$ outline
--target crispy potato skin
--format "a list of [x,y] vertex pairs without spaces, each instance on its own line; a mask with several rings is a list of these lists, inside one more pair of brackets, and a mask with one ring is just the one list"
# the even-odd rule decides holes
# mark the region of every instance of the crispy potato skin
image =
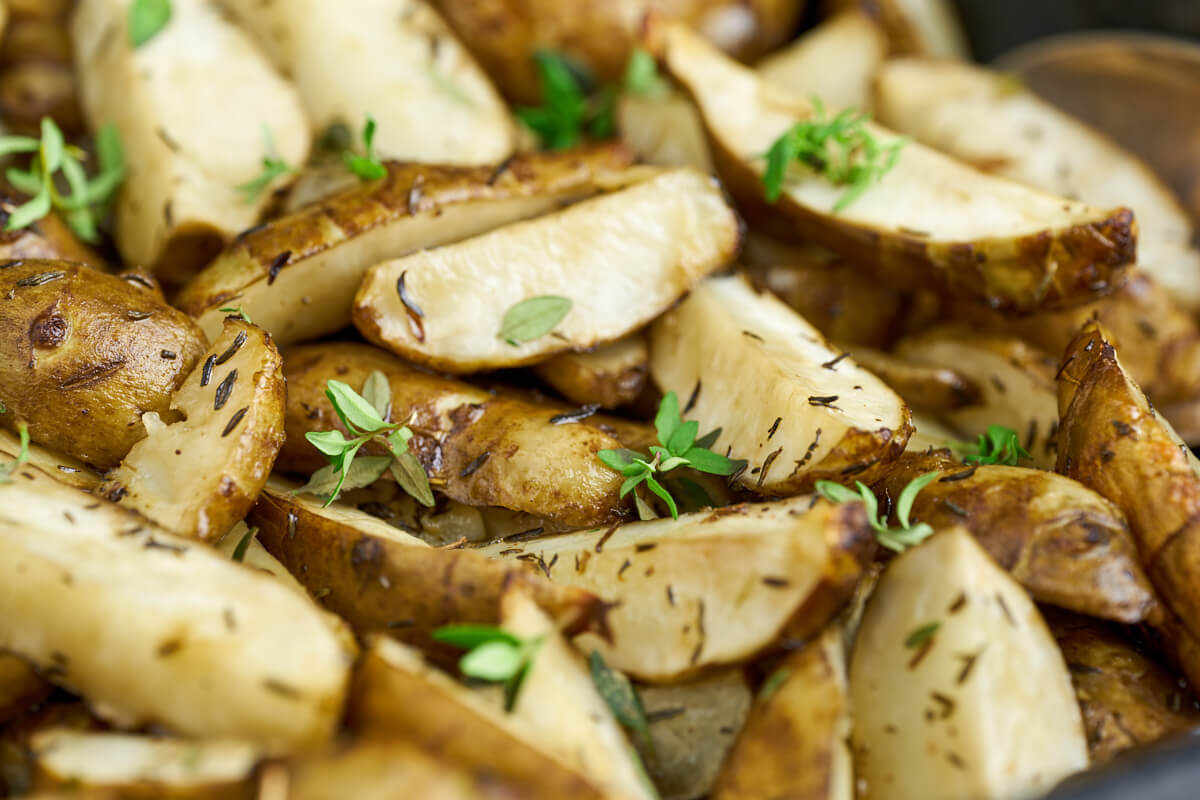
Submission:
[[1137,548],[1123,514],[1115,505],[1074,481],[1040,470],[996,465],[966,466],[944,450],[927,453],[905,453],[878,487],[893,502],[912,479],[935,470],[941,477],[921,490],[912,506],[912,518],[939,528],[961,525],[968,529],[989,555],[1032,593],[1036,600],[1091,615],[1130,624],[1143,621],[1156,605],[1155,593],[1139,562]]
[[[16,655],[0,652],[0,725],[5,725],[48,696],[53,687],[38,674],[30,664]],[[1,789],[4,781],[0,781]]]
[[583,405],[594,403],[610,409],[633,403],[646,390],[648,375],[648,351],[645,338],[639,333],[589,352],[560,354],[533,366],[534,373],[568,400]]
[[[62,260],[80,262],[104,271],[108,265],[94,250],[82,243],[56,214],[51,213],[41,219],[34,225],[17,230],[0,232],[0,261],[35,259]],[[0,194],[0,209],[5,216],[22,203],[11,196]]]
[[29,260],[6,265],[0,272],[0,294],[13,298],[0,306],[0,395],[12,413],[0,416],[0,423],[12,431],[18,419],[27,421],[32,439],[96,467],[113,467],[145,433],[140,416],[150,410],[166,415],[172,395],[207,347],[202,334],[186,316],[136,284],[70,262]]
[[602,83],[620,80],[643,19],[648,12],[684,19],[740,60],[757,58],[787,39],[798,21],[805,3],[792,0],[747,0],[738,3],[727,0],[593,0],[565,5],[554,0],[435,0],[436,5],[503,92],[517,103],[536,104],[540,99],[540,88],[532,53],[541,48],[561,52],[588,66]]
[[[379,369],[389,378],[392,394],[391,418],[402,421],[412,415],[413,450],[421,460],[434,487],[448,497],[470,505],[497,506],[529,512],[577,527],[601,524],[620,518],[625,505],[618,494],[622,476],[602,464],[595,455],[598,450],[624,446],[614,438],[587,424],[552,425],[548,420],[560,410],[512,397],[494,396],[469,384],[423,372],[378,349],[365,345],[339,343],[302,346],[286,351],[284,366],[289,388],[285,442],[277,466],[284,471],[306,473],[326,465],[322,455],[304,439],[305,432],[335,429],[344,430],[324,393],[328,379],[338,379],[359,390],[371,372]],[[368,445],[361,452],[381,454]],[[486,453],[490,454],[481,464],[474,463]]]
[[1121,752],[1195,726],[1200,719],[1200,711],[1190,690],[1180,687],[1172,674],[1124,639],[1113,626],[1085,617],[1048,609],[1043,613],[1068,666],[1082,714],[1088,742],[1090,760],[1093,765],[1105,763]]
[[866,347],[854,347],[852,355],[857,363],[873,373],[904,399],[913,410],[928,413],[951,410],[978,403],[981,398],[981,390],[976,382],[950,368],[914,364],[885,352]]

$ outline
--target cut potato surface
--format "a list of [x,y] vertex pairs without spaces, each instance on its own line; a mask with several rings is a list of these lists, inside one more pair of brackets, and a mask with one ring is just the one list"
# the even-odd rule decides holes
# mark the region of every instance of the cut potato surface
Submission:
[[660,97],[649,97],[624,91],[617,101],[617,127],[622,139],[632,150],[641,162],[668,167],[690,166],[706,173],[715,172],[702,122],[693,102],[678,92],[673,91]]
[[621,146],[599,145],[567,154],[520,155],[496,167],[457,167],[387,162],[388,176],[378,181],[360,183],[320,202],[240,234],[222,254],[185,286],[176,299],[176,305],[192,315],[211,338],[219,333],[225,314],[221,307],[239,306],[282,345],[310,339],[338,331],[350,324],[353,299],[367,268],[380,261],[476,235],[503,224],[538,215],[599,191],[602,187],[622,180],[632,155]]
[[1048,629],[1024,590],[995,565],[967,532],[955,527],[939,533],[891,562],[868,603],[853,650],[849,680],[854,719],[853,745],[856,775],[866,799],[917,800],[1005,799],[1041,796],[1068,774],[1086,768],[1088,759],[1082,724],[1067,669]]
[[[126,262],[151,267],[169,282],[178,285],[211,258],[236,233],[254,224],[269,192],[263,192],[251,203],[237,187],[259,176],[267,149],[290,165],[305,161],[312,136],[295,90],[277,74],[247,34],[230,22],[208,0],[173,0],[171,20],[153,39],[134,50],[129,33],[130,0],[88,0],[80,3],[73,17],[72,34],[80,84],[80,100],[93,131],[109,121],[118,127],[129,169],[117,200],[115,239]],[[264,128],[271,133],[273,145],[264,141]]]
[[851,353],[858,364],[881,379],[885,384],[899,395],[912,409],[934,414],[975,404],[980,401],[981,389],[972,381],[952,368],[914,363],[886,352],[867,347],[854,346]]
[[703,282],[682,304],[659,319],[651,329],[651,375],[663,391],[674,391],[685,405],[684,417],[699,421],[702,432],[722,428],[713,450],[750,461],[737,480],[746,488],[768,495],[793,494],[811,487],[816,480],[853,475],[864,481],[903,452],[911,429],[909,410],[890,388],[824,339],[813,327],[771,294],[756,292],[743,277],[720,277]]
[[835,611],[846,577],[859,575],[875,547],[861,504],[835,505],[803,497],[775,503],[734,506],[709,512],[684,513],[679,518],[640,522],[519,542],[499,542],[479,550],[492,557],[517,559],[557,582],[589,589],[605,601],[617,604],[607,612],[608,639],[588,633],[574,640],[584,651],[599,650],[609,665],[645,681],[676,681],[709,666],[741,661],[767,647],[793,620],[819,626],[824,620],[811,620],[812,615]]
[[561,354],[535,366],[534,373],[569,401],[585,405],[598,405],[603,408],[614,408],[634,402],[645,388],[648,371],[648,347],[644,336],[636,334],[588,352]]
[[[69,486],[86,491],[92,491],[102,484],[102,475],[86,465],[71,458],[51,451],[31,441],[27,449],[28,458],[26,464]],[[21,449],[19,437],[5,430],[0,430],[0,461],[12,461],[19,457]]]
[[1052,193],[1102,207],[1125,206],[1133,209],[1138,222],[1137,254],[1139,266],[1162,285],[1178,303],[1193,312],[1200,309],[1200,254],[1191,249],[1192,225],[1187,213],[1170,190],[1146,164],[1105,136],[1021,86],[1014,77],[968,63],[910,58],[890,61],[881,68],[874,84],[880,122],[979,169]]
[[204,546],[174,536],[121,508],[61,484],[31,469],[30,478],[0,489],[8,498],[0,518],[0,646],[22,654],[58,683],[86,696],[98,714],[125,727],[155,722],[185,736],[241,738],[275,752],[315,746],[330,739],[339,718],[351,654],[311,603],[268,576],[238,564]]
[[156,415],[144,417],[150,434],[134,446],[118,468],[109,475],[100,491],[109,499],[124,504],[180,536],[217,540],[248,512],[266,482],[283,441],[286,391],[279,354],[266,331],[232,316],[202,362],[187,378],[172,400],[172,410],[184,419],[165,425]]
[[[846,190],[819,174],[795,170],[785,179],[780,199],[772,205],[764,197],[765,154],[776,139],[796,124],[811,119],[815,111],[806,100],[771,88],[753,72],[731,61],[683,26],[664,23],[651,29],[648,42],[659,52],[672,76],[693,96],[705,121],[719,174],[750,222],[782,237],[811,239],[871,267],[877,277],[899,286],[937,288],[1011,311],[1076,305],[1111,290],[1135,256],[1136,227],[1129,209],[1102,210],[985,175],[914,142],[904,145],[895,166],[842,211],[833,211]],[[883,147],[898,140],[896,135],[869,122],[866,126]]]
[[[456,373],[535,363],[564,350],[588,348],[618,339],[646,324],[711,272],[728,264],[739,247],[739,223],[714,180],[691,168],[679,168],[533,221],[517,223],[460,243],[378,264],[369,270],[355,299],[354,322],[366,338],[417,363]],[[566,297],[571,307],[557,324],[525,341],[503,332],[506,314],[517,304],[544,296]],[[406,290],[404,298],[396,289],[402,279]]]

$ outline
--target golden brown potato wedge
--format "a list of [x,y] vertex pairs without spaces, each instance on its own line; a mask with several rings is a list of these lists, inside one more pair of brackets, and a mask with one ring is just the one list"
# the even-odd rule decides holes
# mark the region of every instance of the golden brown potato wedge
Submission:
[[914,411],[912,419],[914,430],[904,453],[921,453],[931,449],[941,449],[961,441],[962,437],[934,417]]
[[933,414],[961,408],[978,403],[981,399],[981,390],[975,382],[951,368],[914,363],[890,353],[868,347],[843,345],[852,355],[856,363],[879,378],[908,404],[912,409]]
[[319,337],[350,325],[353,298],[368,267],[381,261],[475,235],[504,224],[544,213],[566,203],[593,194],[606,184],[618,180],[632,156],[621,146],[603,145],[572,153],[518,156],[498,167],[446,167],[389,162],[387,178],[351,188],[331,198],[239,235],[229,247],[179,293],[175,304],[192,315],[210,336],[217,334],[224,316],[221,307],[240,306],[282,345]]
[[969,59],[971,55],[965,35],[952,0],[827,0],[826,6],[831,9],[862,8],[882,25],[892,52],[920,54],[943,58]]
[[[86,491],[92,491],[102,483],[102,474],[76,460],[49,450],[35,443],[30,443],[27,449],[27,464],[65,484]],[[10,462],[18,458],[21,448],[18,436],[4,430],[0,430],[0,462],[6,461]]]
[[707,666],[743,661],[768,646],[786,626],[800,618],[809,625],[821,625],[847,596],[855,580],[874,551],[874,541],[860,504],[836,506],[806,496],[775,503],[741,505],[646,522],[639,522],[518,542],[501,542],[479,549],[489,556],[516,559],[548,575],[552,581],[583,587],[616,606],[607,613],[608,640],[587,632],[574,640],[584,650],[597,649],[611,666],[651,683],[677,681]]
[[272,577],[234,562],[197,543],[171,535],[129,511],[54,481],[39,471],[28,469],[29,478],[0,488],[8,499],[0,516],[0,647],[22,654],[56,682],[85,696],[99,715],[124,727],[156,722],[184,736],[242,738],[275,752],[315,746],[330,739],[339,718],[352,653],[314,606]]
[[35,788],[44,791],[60,789],[109,790],[124,798],[186,798],[190,800],[248,800],[256,796],[252,777],[261,753],[253,744],[231,740],[196,740],[153,738],[147,735],[79,731],[66,728],[54,728],[37,733],[30,740],[36,770],[34,780]]
[[230,317],[203,361],[190,373],[172,399],[170,413],[180,421],[167,423],[152,412],[142,416],[149,436],[136,443],[100,489],[104,497],[130,507],[178,535],[208,540],[220,539],[250,509],[266,482],[283,442],[286,389],[280,356],[268,333],[238,317]]
[[[731,449],[733,458],[749,458],[749,466],[737,480],[748,489],[770,495],[793,494],[811,487],[816,480],[855,473],[866,480],[903,451],[911,430],[908,407],[885,384],[826,341],[814,328],[773,295],[756,292],[743,277],[713,278],[698,286],[683,303],[656,321],[651,330],[651,375],[663,391],[675,391],[684,407],[684,416],[699,421],[701,430],[722,429],[713,450]],[[774,387],[765,396],[762,387]]]
[[0,73],[0,113],[7,124],[16,132],[37,135],[42,117],[51,117],[66,134],[74,134],[82,131],[83,125],[79,102],[78,81],[69,64],[33,61],[7,65]]
[[[285,370],[289,387],[286,441],[277,466],[283,471],[309,473],[325,465],[324,456],[303,438],[307,431],[343,429],[324,393],[328,379],[342,380],[358,391],[373,371],[383,371],[391,386],[391,420],[414,419],[408,424],[415,434],[411,447],[424,466],[434,488],[454,500],[472,505],[497,506],[528,512],[573,526],[600,524],[620,517],[624,504],[618,493],[623,478],[596,458],[598,450],[622,447],[622,443],[588,424],[556,424],[551,420],[568,409],[534,404],[514,397],[495,396],[473,385],[423,372],[376,348],[358,344],[318,344],[294,348],[286,353]],[[361,450],[365,454],[381,454],[370,445]]]
[[602,609],[595,595],[576,587],[556,585],[515,565],[492,561],[470,550],[435,548],[361,511],[338,504],[325,508],[310,496],[292,494],[293,485],[274,478],[247,519],[258,528],[257,540],[327,608],[347,620],[358,632],[381,632],[444,656],[448,652],[432,643],[428,634],[442,625],[458,622],[497,623],[501,597],[506,587],[520,586],[568,630],[583,630],[601,618]]
[[[28,227],[0,233],[0,261],[35,259],[77,261],[101,270],[106,269],[106,262],[94,250],[82,243],[56,214],[49,214]],[[9,194],[0,194],[0,212],[6,217],[22,203]]]
[[102,727],[102,723],[89,711],[83,700],[56,702],[53,697],[48,701],[25,713],[0,730],[0,791],[6,792],[8,796],[26,797],[32,790],[36,766],[29,744],[32,737],[45,730],[65,728],[82,731],[96,730]]
[[[1129,209],[1101,210],[991,177],[914,142],[903,146],[894,167],[842,211],[833,211],[846,190],[816,172],[794,170],[785,181],[777,203],[766,202],[764,191],[765,154],[779,135],[815,114],[809,101],[772,88],[754,73],[729,60],[681,24],[652,25],[647,39],[674,78],[693,96],[703,116],[719,174],[749,221],[780,237],[810,239],[869,267],[876,278],[902,288],[936,288],[1013,312],[1077,305],[1111,290],[1135,256],[1136,225]],[[883,147],[897,140],[896,134],[868,123],[867,128]]]
[[744,727],[723,766],[712,793],[713,800],[765,800],[784,797],[808,800],[851,800],[853,796],[853,768],[849,745],[851,719],[842,630],[832,625],[800,651],[787,656],[765,682]]
[[[850,107],[865,109],[871,106],[871,80],[888,55],[888,38],[880,24],[862,10],[852,9],[826,20],[787,46],[769,55],[757,63],[756,70],[763,81],[802,97],[816,95],[829,107],[838,109]],[[837,69],[829,68],[836,63]]]
[[[129,169],[117,199],[115,238],[125,262],[151,267],[169,283],[177,286],[216,254],[232,236],[256,222],[267,192],[249,201],[246,193],[237,189],[262,173],[264,155],[273,155],[292,165],[305,161],[312,136],[295,90],[273,69],[248,36],[205,0],[174,0],[170,22],[140,48],[132,48],[128,25],[129,4],[123,0],[82,0],[74,13],[71,30],[80,81],[81,102],[92,130],[112,122],[120,133]],[[274,144],[264,142],[264,129],[269,130]]]
[[985,432],[989,425],[1003,425],[1017,432],[1024,447],[1031,455],[1031,464],[1049,470],[1055,463],[1055,442],[1059,422],[1054,388],[1055,362],[1052,357],[1011,335],[980,333],[965,325],[944,325],[901,340],[895,345],[895,355],[915,363],[954,369],[981,389],[982,395],[979,403],[941,412],[940,418],[970,440]]
[[1139,267],[1163,286],[1173,300],[1193,313],[1200,308],[1200,252],[1191,249],[1192,225],[1188,215],[1169,188],[1137,157],[1121,149],[1109,138],[1035,95],[1010,75],[964,62],[910,58],[890,61],[881,68],[874,85],[880,122],[980,169],[1055,194],[1103,207],[1126,206],[1133,209],[1138,223],[1137,250]]
[[1200,719],[1200,708],[1190,690],[1181,686],[1172,674],[1130,643],[1112,626],[1081,616],[1047,609],[1045,617],[1067,664],[1082,714],[1088,742],[1090,760],[1093,765],[1102,764],[1124,751],[1194,727]]
[[407,740],[454,764],[468,765],[473,772],[484,771],[514,781],[528,789],[521,796],[530,800],[560,800],[567,797],[585,800],[607,800],[612,797],[541,744],[529,726],[422,661],[419,653],[393,640],[378,636],[368,639],[368,647],[355,675],[349,712],[351,727],[369,737]]
[[11,412],[0,417],[0,423],[12,431],[19,419],[28,423],[33,440],[99,468],[113,467],[146,432],[140,417],[147,411],[167,413],[171,395],[196,364],[205,347],[203,336],[186,316],[163,302],[154,292],[116,277],[71,262],[29,260],[6,263],[0,274],[0,294],[13,298],[0,309],[0,397]]
[[644,336],[638,333],[586,352],[560,354],[534,366],[534,373],[571,402],[611,409],[633,403],[646,387],[648,371],[648,347]]
[[1087,746],[1068,671],[1051,635],[1025,591],[987,556],[971,535],[959,527],[944,530],[891,561],[869,601],[852,653],[849,680],[854,719],[853,744],[855,775],[865,789],[865,799],[914,800],[1032,797],[1051,789],[1062,777],[1088,766]]
[[689,166],[706,173],[713,173],[714,169],[702,122],[693,102],[678,92],[671,91],[659,96],[647,96],[624,91],[617,101],[616,122],[621,138],[633,151],[641,162],[668,167]]
[[[727,265],[737,254],[740,236],[739,222],[714,179],[688,167],[663,172],[622,190],[585,201],[538,219],[516,223],[465,241],[378,264],[369,269],[356,296],[353,313],[355,325],[366,338],[417,363],[456,373],[532,364],[560,352],[590,348],[624,337],[654,319],[708,274]],[[565,297],[571,305],[553,329],[523,337],[503,332],[510,308],[542,296]]]
[[39,675],[32,665],[20,657],[10,653],[0,652],[0,725],[6,725],[32,707],[45,699],[53,689],[52,685]]
[[893,502],[911,480],[929,472],[937,472],[940,478],[924,487],[911,506],[912,518],[930,524],[936,529],[961,525],[971,532],[986,552],[1031,593],[1035,600],[1098,617],[1129,624],[1143,621],[1157,604],[1155,593],[1141,566],[1136,545],[1123,514],[1117,507],[1081,484],[1052,472],[1002,465],[967,466],[944,450],[925,454],[907,453],[899,459],[878,488]]

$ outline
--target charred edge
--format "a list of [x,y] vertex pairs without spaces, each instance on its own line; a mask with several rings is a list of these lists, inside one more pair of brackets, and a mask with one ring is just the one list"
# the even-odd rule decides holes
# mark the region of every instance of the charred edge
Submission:
[[222,365],[231,359],[245,343],[247,338],[245,331],[239,331],[235,338],[228,348],[216,359],[215,364]]
[[498,164],[486,181],[486,185],[490,186],[494,186],[499,179],[508,171],[516,155],[510,155]]
[[160,351],[160,357],[165,360],[174,360],[177,358],[177,354],[173,351],[164,349]]
[[271,262],[268,267],[267,276],[267,282],[268,286],[272,285],[278,276],[281,269],[287,264],[290,259],[292,254],[290,250],[285,250],[276,256]]
[[702,387],[702,383],[700,379],[697,379],[696,383],[683,410],[682,414],[687,414],[693,409],[697,402]]
[[246,415],[248,411],[248,406],[240,409],[235,413],[226,426],[221,434],[222,438],[226,437],[233,431]]
[[544,533],[544,527],[539,526],[518,533],[503,537],[502,541],[507,542],[519,542],[538,537]]
[[466,466],[459,474],[459,478],[467,478],[475,472],[485,464],[491,455],[490,451],[485,451]]
[[216,355],[210,355],[205,361],[203,365],[200,383],[200,387],[205,387],[210,383],[216,360]]
[[247,238],[259,232],[264,230],[268,227],[269,223],[262,223],[246,229],[237,234],[233,241],[234,244],[240,244]]
[[939,483],[951,482],[955,482],[968,479],[974,476],[977,469],[976,467],[970,467],[968,469],[939,478]]
[[831,370],[835,370],[835,367],[844,359],[851,354],[847,351],[843,351],[834,358],[822,363],[820,367]]
[[592,416],[598,412],[601,407],[600,404],[593,403],[584,405],[575,411],[567,412],[552,416],[549,420],[550,424],[557,425],[580,422]]
[[215,392],[214,403],[214,410],[220,410],[228,401],[232,392],[237,379],[238,373],[237,369],[233,369],[229,374],[218,386]]
[[30,276],[17,281],[15,285],[22,288],[26,288],[40,286],[65,277],[66,273],[62,271],[49,271]]

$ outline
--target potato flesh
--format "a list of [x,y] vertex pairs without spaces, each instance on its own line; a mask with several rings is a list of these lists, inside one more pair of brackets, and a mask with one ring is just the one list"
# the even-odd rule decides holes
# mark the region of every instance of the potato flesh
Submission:
[[101,716],[127,726],[156,721],[185,736],[241,738],[275,752],[321,744],[331,737],[339,715],[351,656],[310,603],[271,578],[234,563],[204,547],[169,534],[130,513],[31,471],[33,478],[5,491],[20,492],[0,522],[0,647],[17,652],[56,675],[57,680],[87,697]]
[[636,334],[588,352],[561,354],[535,366],[533,372],[570,401],[583,405],[597,404],[604,408],[614,408],[634,402],[645,388],[648,369],[648,347],[644,336]]
[[617,102],[617,128],[622,138],[642,162],[669,167],[690,166],[707,173],[715,172],[705,135],[702,121],[693,103],[682,95],[674,92],[662,97],[649,97],[627,92],[621,94]]
[[93,131],[108,121],[117,125],[130,169],[118,197],[115,238],[125,262],[153,266],[172,282],[180,283],[230,237],[255,223],[268,191],[250,203],[236,187],[261,174],[264,151],[263,129],[271,130],[276,155],[291,165],[304,162],[312,136],[295,91],[278,75],[248,37],[204,0],[176,0],[172,5],[172,21],[152,39],[134,51],[128,33],[129,0],[85,0],[76,11],[72,27],[82,103]]
[[[1047,628],[1024,590],[996,566],[964,530],[951,528],[940,533],[891,562],[870,599],[854,645],[849,678],[855,721],[853,736],[856,775],[865,787],[865,798],[929,800],[971,798],[1018,798],[1040,796],[1066,775],[1087,767],[1087,751],[1080,717],[1065,664]],[[923,645],[906,646],[913,631],[936,622],[939,626]]]
[[743,505],[710,512],[683,513],[680,518],[641,522],[520,542],[501,542],[479,549],[488,556],[517,559],[548,575],[552,581],[586,588],[608,602],[622,601],[606,615],[612,642],[588,633],[574,640],[583,650],[598,650],[609,665],[647,682],[676,681],[707,666],[743,661],[768,645],[793,618],[803,615],[806,601],[822,593],[832,574],[856,573],[873,544],[859,505],[836,507],[804,497],[772,504]]
[[795,493],[811,486],[817,478],[865,471],[899,456],[911,431],[908,408],[884,383],[833,347],[807,322],[772,295],[756,293],[742,277],[720,277],[699,285],[684,302],[658,320],[651,329],[651,374],[662,391],[674,391],[688,409],[684,416],[699,421],[701,433],[720,427],[723,431],[711,449],[750,461],[738,481],[748,489],[766,494]]
[[[62,483],[84,491],[91,491],[101,485],[102,481],[101,475],[86,465],[71,458],[51,451],[31,441],[27,450],[28,458],[26,463],[38,469]],[[14,461],[18,456],[21,449],[18,436],[4,430],[0,430],[0,461]]]
[[[376,265],[369,270],[355,301],[354,322],[366,338],[420,364],[457,373],[534,363],[568,349],[583,349],[620,338],[647,323],[709,273],[725,265],[736,253],[739,238],[738,221],[712,178],[683,167],[539,219],[514,224],[466,241]],[[506,312],[518,303],[544,294],[569,297],[573,305],[551,334],[513,346],[499,336]],[[408,297],[423,310],[423,335],[413,324],[395,286],[403,273]]]

